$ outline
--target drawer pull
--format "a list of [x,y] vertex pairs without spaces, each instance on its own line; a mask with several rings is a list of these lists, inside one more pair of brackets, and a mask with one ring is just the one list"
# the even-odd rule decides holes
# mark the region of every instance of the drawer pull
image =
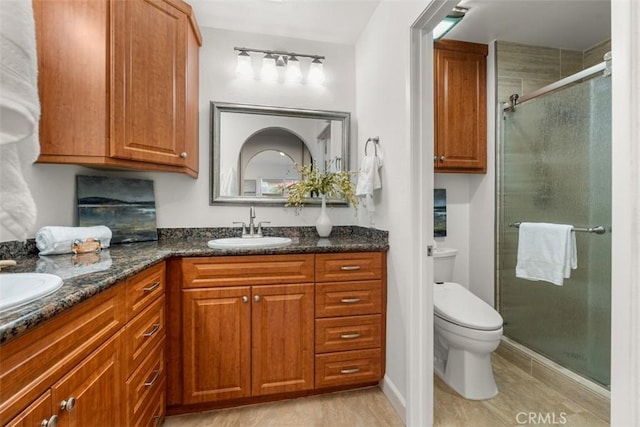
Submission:
[[349,304],[361,302],[360,298],[343,298],[342,300],[341,298],[341,303]]
[[77,400],[73,397],[69,397],[67,400],[63,400],[60,404],[60,409],[69,412],[71,412],[75,406]]
[[361,266],[356,265],[354,266],[341,266],[341,270],[344,271],[356,271],[361,269]]
[[56,427],[57,425],[57,419],[58,419],[57,415],[52,415],[52,417],[48,420],[44,419],[41,423],[41,427]]
[[158,369],[153,372],[153,378],[143,384],[146,387],[152,387],[158,378],[162,370]]
[[360,368],[352,368],[348,369],[343,369],[339,372],[342,374],[354,374],[359,372],[360,370]]
[[362,335],[359,333],[353,333],[349,334],[341,334],[340,337],[342,339],[355,339],[360,337]]
[[144,337],[151,337],[157,333],[160,328],[160,323],[154,323],[150,331],[143,334]]
[[155,281],[151,286],[143,288],[142,290],[145,292],[151,292],[155,290],[160,287],[160,281]]

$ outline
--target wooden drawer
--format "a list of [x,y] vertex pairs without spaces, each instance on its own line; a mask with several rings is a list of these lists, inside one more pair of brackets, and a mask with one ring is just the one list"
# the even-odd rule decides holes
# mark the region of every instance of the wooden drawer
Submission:
[[360,253],[350,253],[320,254],[316,255],[316,265],[315,278],[316,282],[329,282],[342,281],[365,280],[380,279],[382,274],[382,253],[378,252],[364,252]]
[[183,288],[195,288],[229,286],[269,284],[305,283],[313,282],[314,274],[314,255],[277,255],[186,258],[182,260]]
[[324,317],[345,316],[369,314],[377,314],[381,313],[382,307],[382,283],[379,279],[375,281],[349,282],[341,283],[322,283],[316,284],[316,317]]
[[371,349],[345,352],[321,354],[316,356],[315,381],[316,388],[346,385],[372,383],[380,380],[382,376],[381,359],[381,349]]
[[124,288],[123,284],[118,284],[67,312],[59,315],[50,321],[18,338],[0,346],[0,425],[5,425],[8,421],[41,395],[57,380],[69,371],[124,325]]
[[326,318],[316,320],[315,336],[315,353],[324,353],[341,351],[373,348],[377,348],[381,346],[381,315],[371,315],[367,316],[354,316],[334,318]]
[[155,301],[126,326],[126,372],[128,377],[149,352],[161,341],[164,340],[166,328],[165,315],[165,299],[164,296]]
[[137,420],[150,404],[150,399],[154,397],[159,390],[164,390],[165,378],[164,340],[162,340],[149,354],[126,382],[128,415],[129,420]]
[[130,420],[128,425],[131,427],[156,427],[162,425],[165,412],[166,402],[165,382],[163,381],[159,386],[154,395],[150,395],[150,399],[146,399],[147,406],[142,409],[138,415]]
[[162,262],[147,269],[135,276],[127,280],[126,289],[126,305],[127,319],[130,320],[139,313],[154,300],[165,292],[165,263]]
[[[8,423],[5,427],[24,427],[41,426],[44,420],[50,420],[54,413],[52,407],[51,396],[51,392],[47,391],[26,409]],[[56,407],[56,413],[58,410]]]

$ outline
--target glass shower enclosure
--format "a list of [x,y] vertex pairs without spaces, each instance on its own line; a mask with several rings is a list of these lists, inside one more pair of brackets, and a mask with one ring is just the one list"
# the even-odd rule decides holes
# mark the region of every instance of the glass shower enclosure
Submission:
[[[595,77],[570,84],[504,109],[502,116],[501,137],[499,152],[497,252],[498,307],[505,321],[504,335],[570,370],[605,386],[610,385],[611,266],[611,78],[600,73]],[[535,282],[515,277],[518,237],[516,222],[541,222],[570,224],[577,228],[604,227],[604,234],[575,231],[578,256],[578,267],[561,287],[542,281]]]

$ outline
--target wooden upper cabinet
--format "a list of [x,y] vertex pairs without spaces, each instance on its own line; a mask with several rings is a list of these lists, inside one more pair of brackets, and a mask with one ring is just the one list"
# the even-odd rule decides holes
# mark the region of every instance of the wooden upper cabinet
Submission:
[[435,172],[486,173],[487,163],[486,118],[486,57],[488,50],[486,45],[449,40],[440,40],[434,45],[435,81],[435,141],[434,166]]
[[40,163],[62,163],[162,171],[181,172],[198,177],[198,50],[201,43],[201,37],[190,6],[180,0],[34,0],[39,62],[39,87],[42,107]]

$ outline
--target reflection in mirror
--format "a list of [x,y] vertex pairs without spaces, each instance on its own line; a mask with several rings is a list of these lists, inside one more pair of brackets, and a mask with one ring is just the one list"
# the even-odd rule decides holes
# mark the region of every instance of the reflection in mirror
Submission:
[[[315,163],[320,168],[344,169],[348,164],[349,142],[349,113],[254,106],[234,104],[212,103],[212,144],[211,203],[272,203],[283,204],[286,200],[288,186],[299,180],[298,167]],[[345,200],[332,200],[333,204],[346,204]]]

